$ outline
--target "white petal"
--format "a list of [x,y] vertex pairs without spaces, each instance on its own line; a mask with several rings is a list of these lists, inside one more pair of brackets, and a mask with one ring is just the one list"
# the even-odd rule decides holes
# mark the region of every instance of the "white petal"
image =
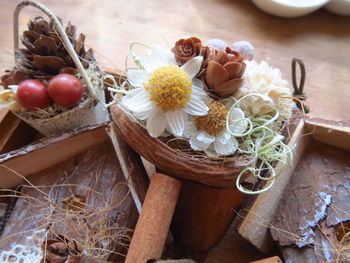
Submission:
[[205,143],[210,144],[215,141],[215,136],[211,135],[204,131],[201,131],[197,136],[197,140],[198,140]]
[[235,138],[231,136],[228,132],[223,132],[219,135],[218,135],[214,143],[214,148],[217,153],[221,155],[229,155],[234,153],[237,149],[238,142],[237,142]]
[[192,95],[200,96],[202,98],[208,97],[206,92],[201,88],[195,85],[192,85]]
[[129,69],[127,72],[127,76],[128,82],[134,87],[138,87],[136,88],[143,87],[143,83],[147,82],[148,76],[147,72],[143,70],[133,69]]
[[144,110],[137,112],[133,112],[133,114],[137,119],[141,120],[145,120],[149,118],[152,112],[155,108],[156,107],[152,105],[152,107],[144,109]]
[[152,137],[159,137],[164,131],[167,125],[167,122],[164,113],[159,108],[155,108],[151,113],[150,116],[147,121],[146,127],[149,133]]
[[176,60],[174,54],[170,51],[161,49],[159,46],[156,46],[149,50],[149,54],[147,56],[141,57],[141,62],[145,69],[148,73],[151,73],[158,68],[168,65],[176,65]]
[[230,120],[237,120],[241,119],[245,117],[244,113],[241,109],[237,108],[235,108],[231,110],[230,113],[230,117],[229,115]]
[[129,110],[133,112],[138,113],[149,110],[153,107],[154,107],[152,103],[149,99],[148,94],[145,90],[144,88],[139,88],[129,91],[127,95],[122,98],[121,104]]
[[217,153],[216,153],[214,148],[214,144],[212,144],[208,147],[209,148],[204,151],[208,156],[213,157],[218,157],[221,155]]
[[221,155],[217,153],[216,153],[214,149],[214,147],[212,147],[208,148],[208,149],[204,151],[206,155],[210,156],[211,157],[218,157]]
[[230,130],[235,134],[240,135],[238,134],[243,134],[247,129],[248,125],[248,121],[243,117],[245,117],[243,111],[237,108],[235,108],[231,110],[229,118],[230,118]]
[[203,84],[202,80],[201,80],[197,78],[193,78],[192,81],[193,85],[194,85],[202,89],[204,88],[204,84]]
[[193,119],[191,116],[187,116],[189,117],[185,124],[184,136],[188,138],[192,135],[197,132],[197,128]]
[[185,127],[185,113],[181,110],[178,110],[174,111],[169,111],[165,113],[166,118],[168,123],[168,127],[169,127],[171,133],[175,136],[179,137],[183,135]]
[[154,70],[163,66],[164,66],[164,64],[161,58],[152,56],[145,56],[140,58],[141,60],[142,65],[144,68],[148,73],[152,73]]
[[194,95],[192,95],[190,101],[189,101],[184,109],[185,112],[191,115],[196,116],[203,116],[207,114],[209,109],[208,107],[202,99],[201,101],[201,98]]
[[230,125],[230,129],[232,133],[233,132],[237,136],[242,134],[245,133],[248,127],[248,123],[247,119],[239,119],[241,120],[237,120],[233,121]]
[[191,136],[189,142],[192,149],[199,151],[205,151],[211,144],[211,142],[204,142],[200,140],[198,140],[198,135],[202,132],[200,132]]
[[198,73],[201,67],[202,61],[203,61],[203,57],[202,56],[199,56],[195,57],[186,62],[181,68],[182,69],[189,74],[191,79],[193,79]]

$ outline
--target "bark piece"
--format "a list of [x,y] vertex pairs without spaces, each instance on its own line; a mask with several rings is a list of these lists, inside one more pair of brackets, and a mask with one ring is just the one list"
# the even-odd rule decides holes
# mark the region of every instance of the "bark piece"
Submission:
[[272,223],[271,233],[273,238],[282,248],[286,260],[289,259],[293,262],[324,262],[324,260],[335,260],[337,256],[336,253],[340,245],[335,236],[336,231],[334,226],[341,223],[349,220],[350,184],[350,152],[312,140],[303,154],[298,164],[281,200],[275,217]]
[[[40,191],[28,186],[23,187],[23,196],[29,196],[33,199],[23,198],[19,199],[0,240],[0,251],[7,250],[16,243],[22,244],[31,231],[38,228],[50,229],[49,239],[53,239],[59,234],[75,241],[94,257],[83,257],[81,262],[99,262],[110,259],[113,253],[102,252],[106,249],[125,254],[126,240],[121,236],[119,240],[106,238],[100,235],[100,227],[110,228],[109,235],[116,236],[129,233],[127,229],[133,228],[136,223],[137,215],[136,209],[112,146],[110,142],[103,142],[82,153],[32,176],[28,178],[34,185],[39,186]],[[74,216],[69,217],[64,216],[67,211],[67,200],[74,197],[82,197],[74,200],[79,200],[80,206],[83,202],[83,211],[77,210],[69,212]],[[96,246],[95,250],[86,248],[89,241]],[[47,202],[48,198],[56,203],[54,207]],[[118,243],[124,243],[123,247]]]

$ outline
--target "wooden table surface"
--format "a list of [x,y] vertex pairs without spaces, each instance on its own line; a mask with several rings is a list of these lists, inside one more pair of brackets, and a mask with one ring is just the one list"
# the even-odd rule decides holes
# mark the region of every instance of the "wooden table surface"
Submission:
[[[138,41],[148,44],[158,44],[162,46],[172,46],[174,42],[182,36],[187,35],[196,36],[205,41],[211,38],[220,38],[230,43],[239,40],[249,40],[256,48],[256,60],[266,60],[272,65],[281,69],[283,76],[290,81],[291,77],[291,59],[295,57],[302,58],[306,65],[307,74],[306,83],[306,92],[309,98],[307,103],[310,107],[312,116],[332,119],[349,120],[350,112],[350,17],[342,17],[331,14],[324,10],[320,10],[308,16],[292,19],[284,19],[271,16],[260,11],[248,0],[174,0],[129,0],[125,1],[107,0],[94,1],[90,0],[42,0],[54,13],[65,21],[71,20],[73,24],[78,25],[78,31],[86,33],[88,45],[96,50],[100,64],[104,67],[122,69],[131,41]],[[12,13],[18,0],[0,0],[0,71],[13,66],[13,56]],[[230,235],[211,255],[207,263],[220,262],[242,262],[256,258],[254,250],[238,248],[233,239]],[[22,30],[29,19],[41,13],[31,8],[26,8],[20,18]]]

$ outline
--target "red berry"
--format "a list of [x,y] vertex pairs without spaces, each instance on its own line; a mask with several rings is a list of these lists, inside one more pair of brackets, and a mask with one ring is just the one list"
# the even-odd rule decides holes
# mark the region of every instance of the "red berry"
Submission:
[[50,101],[48,92],[46,87],[43,83],[38,80],[25,80],[19,84],[17,91],[17,100],[21,106],[22,106],[28,110],[34,111],[38,108],[42,109],[48,107]]
[[48,92],[51,99],[57,104],[64,107],[72,107],[78,104],[82,98],[83,92],[83,88],[81,83],[79,79],[78,79],[72,75],[68,74],[60,74],[51,79],[48,85]]

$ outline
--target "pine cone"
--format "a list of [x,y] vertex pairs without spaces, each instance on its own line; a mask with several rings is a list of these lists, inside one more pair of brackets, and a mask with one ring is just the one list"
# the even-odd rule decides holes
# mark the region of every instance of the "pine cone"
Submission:
[[[16,50],[15,55],[18,60],[17,69],[26,76],[25,78],[45,79],[49,80],[55,75],[63,72],[78,73],[75,64],[66,50],[60,38],[53,28],[53,24],[48,22],[41,17],[37,17],[33,20],[29,21],[28,26],[28,30],[23,32],[21,40],[23,44],[26,48],[23,48]],[[86,51],[84,45],[85,37],[84,33],[79,35],[78,39],[76,39],[76,27],[69,22],[65,30],[65,31],[69,38],[84,67],[87,68],[90,62],[94,62],[95,60],[92,50]],[[8,78],[12,79],[12,76],[8,74]],[[19,82],[10,84],[18,84],[20,81]]]
[[48,240],[43,243],[43,249],[46,250],[43,254],[47,256],[41,260],[41,263],[77,263],[79,262],[81,257],[80,256],[81,250],[78,245],[74,240],[71,240],[62,236],[60,236],[56,239],[52,239]]
[[242,77],[246,67],[245,63],[243,62],[243,58],[238,52],[234,51],[227,47],[225,51],[219,50],[214,50],[209,59],[208,59],[206,71],[204,79],[207,87],[207,91],[210,96],[216,99],[221,98],[226,98],[232,96],[239,89],[243,82],[243,78]]

